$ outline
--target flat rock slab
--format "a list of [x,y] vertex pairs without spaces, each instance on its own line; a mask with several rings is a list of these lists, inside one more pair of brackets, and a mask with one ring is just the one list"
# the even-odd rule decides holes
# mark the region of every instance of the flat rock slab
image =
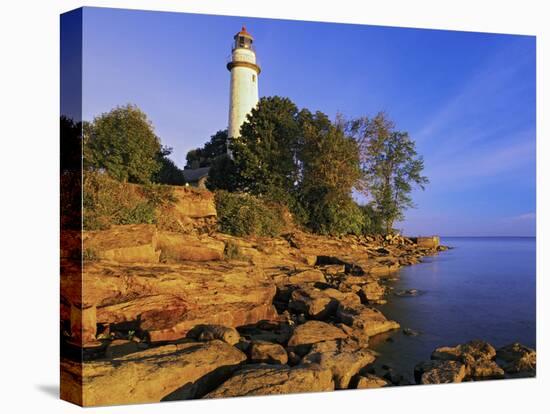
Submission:
[[116,225],[107,230],[83,232],[82,238],[84,253],[98,259],[113,261],[121,263],[159,263],[160,252],[157,248],[158,236],[156,226],[147,224],[138,224],[136,225]]
[[[84,363],[81,369],[78,363],[62,359],[61,382],[63,386],[61,392],[62,398],[77,402],[84,406],[90,406],[158,402],[162,400],[171,400],[199,398],[228,378],[231,374],[247,357],[236,348],[221,341],[213,341],[205,343],[184,343],[164,346],[135,353],[109,361],[88,363]],[[79,392],[82,380],[82,394]]]
[[334,389],[331,370],[323,369],[318,366],[303,366],[289,367],[285,365],[259,365],[255,366],[251,365],[237,372],[229,379],[215,390],[207,394],[205,398],[221,398],[243,396],[249,396],[283,394],[310,392],[330,391]]
[[366,374],[358,377],[356,387],[358,389],[364,389],[379,388],[384,387],[390,385],[388,381],[380,377],[370,374]]
[[191,264],[149,264],[125,265],[106,262],[86,262],[82,276],[78,272],[66,271],[61,274],[62,294],[62,316],[69,317],[71,308],[97,308],[97,319],[89,325],[128,322],[139,322],[139,328],[150,332],[153,340],[164,341],[183,338],[192,327],[199,324],[216,324],[234,327],[255,323],[261,320],[275,319],[277,314],[272,302],[277,288],[261,271],[248,264],[229,264],[222,262],[198,262]]
[[160,259],[163,261],[171,262],[188,261],[195,262],[218,260],[222,260],[224,257],[225,243],[207,236],[200,236],[184,234],[176,232],[160,232],[158,236],[158,247],[161,251]]
[[358,305],[354,303],[345,302],[341,302],[338,307],[336,315],[339,318],[341,322],[351,327],[359,333],[368,336],[372,336],[395,329],[398,329],[400,326],[397,322],[387,319],[379,310],[362,305]]

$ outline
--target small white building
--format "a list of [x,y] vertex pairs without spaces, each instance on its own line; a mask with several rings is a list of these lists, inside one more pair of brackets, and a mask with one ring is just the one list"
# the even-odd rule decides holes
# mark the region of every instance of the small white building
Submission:
[[227,69],[231,72],[230,89],[229,119],[228,126],[228,139],[239,137],[241,125],[245,122],[246,117],[257,104],[259,99],[258,88],[258,77],[261,70],[257,62],[255,50],[253,46],[254,39],[244,26],[234,37],[234,41],[232,48],[231,58],[227,64]]

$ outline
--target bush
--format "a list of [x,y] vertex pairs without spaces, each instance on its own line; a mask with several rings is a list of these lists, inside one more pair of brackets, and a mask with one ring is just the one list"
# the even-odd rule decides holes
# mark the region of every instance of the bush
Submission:
[[327,235],[335,235],[352,234],[359,235],[364,233],[365,220],[364,215],[360,207],[350,197],[337,200],[324,200],[317,205],[311,212],[308,227],[316,233]]
[[284,215],[284,209],[279,205],[268,203],[257,197],[241,193],[230,193],[226,191],[217,191],[215,197],[218,219],[219,230],[224,233],[240,236],[252,235],[259,236],[277,236],[282,231],[285,220]]
[[108,228],[112,225],[125,224],[152,224],[157,222],[156,211],[159,206],[173,201],[172,188],[164,186],[152,184],[139,186],[113,180],[107,174],[98,172],[85,172],[83,179],[83,229],[88,230],[99,230]]

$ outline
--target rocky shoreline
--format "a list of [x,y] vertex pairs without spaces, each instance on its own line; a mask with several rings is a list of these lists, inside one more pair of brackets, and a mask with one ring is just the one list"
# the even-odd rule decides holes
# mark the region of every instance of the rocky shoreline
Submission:
[[[321,391],[409,384],[390,370],[375,373],[371,365],[378,355],[369,348],[369,337],[400,328],[399,321],[388,320],[376,307],[391,298],[392,284],[398,268],[419,263],[422,258],[446,250],[437,238],[373,237],[361,236],[327,237],[293,231],[276,238],[240,238],[214,232],[209,234],[185,234],[160,230],[153,225],[129,225],[83,234],[85,260],[82,277],[76,270],[70,243],[62,250],[62,397],[86,406],[171,400]],[[438,348],[432,355],[432,360],[418,365],[414,373],[416,383],[425,384],[535,375],[536,352],[517,343],[497,350],[487,343],[475,341],[452,348]],[[414,295],[419,292],[393,292],[398,295]],[[82,352],[85,361],[82,365],[77,361]]]

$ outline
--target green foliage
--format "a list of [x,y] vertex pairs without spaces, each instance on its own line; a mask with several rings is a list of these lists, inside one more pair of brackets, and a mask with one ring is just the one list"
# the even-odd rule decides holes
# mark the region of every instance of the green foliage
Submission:
[[283,221],[283,209],[279,206],[266,202],[260,198],[248,194],[240,193],[232,193],[225,191],[217,191],[215,195],[216,206],[218,217],[218,224],[221,232],[239,236],[253,235],[256,236],[276,236],[281,232]]
[[157,155],[161,152],[161,145],[159,139],[155,134],[152,125],[143,112],[135,106],[129,104],[114,109],[95,118],[92,124],[87,124],[83,127],[84,143],[84,168],[88,170],[105,171],[116,180],[137,183],[149,183],[161,166]]
[[227,130],[221,130],[211,136],[210,140],[201,148],[197,148],[189,151],[186,157],[187,162],[185,168],[199,168],[211,166],[214,160],[220,156],[227,154]]
[[295,104],[288,99],[275,96],[261,99],[258,104],[247,117],[247,121],[241,126],[241,137],[231,140],[230,147],[234,158],[237,174],[237,186],[239,190],[249,192],[255,195],[263,196],[276,201],[286,201],[280,199],[294,196],[296,184],[299,177],[299,161],[297,157],[300,139],[300,129],[298,119],[298,110]]
[[373,200],[374,211],[379,214],[384,224],[384,229],[387,234],[391,233],[395,222],[404,218],[404,211],[414,206],[411,196],[413,185],[423,189],[429,181],[422,173],[424,166],[422,157],[417,154],[414,141],[411,140],[406,132],[396,131],[393,123],[388,119],[384,113],[379,113],[373,119],[363,118],[354,121],[349,125],[351,133],[357,137],[361,150],[362,167],[366,177],[368,188]]
[[138,186],[111,179],[106,173],[96,172],[85,172],[83,183],[83,227],[87,230],[101,230],[117,224],[140,224],[145,223],[152,224],[157,222],[156,211],[159,206],[173,201],[172,190],[168,187],[155,184],[149,184],[142,186]]
[[356,204],[351,197],[352,190],[360,184],[362,175],[359,162],[359,153],[356,141],[345,135],[343,122],[332,123],[325,114],[318,112],[313,114],[306,110],[302,110],[300,115],[302,134],[302,143],[299,155],[302,167],[301,181],[299,187],[302,201],[309,213],[307,221],[308,227],[314,231],[324,234],[361,234],[362,226],[361,215]]
[[243,258],[242,254],[241,254],[239,246],[235,243],[233,241],[229,240],[230,241],[227,241],[225,246],[224,253],[225,258],[231,260],[238,260]]
[[376,211],[372,204],[368,204],[359,206],[363,217],[363,234],[379,234],[384,233],[384,224],[383,219],[380,213]]
[[211,165],[206,183],[207,188],[211,190],[217,190],[236,191],[238,188],[238,179],[236,167],[231,157],[226,154],[223,154],[212,160]]
[[171,153],[173,149],[169,148],[163,147],[158,154],[158,160],[160,168],[153,176],[153,180],[155,183],[171,185],[184,185],[186,182],[183,170],[177,167],[175,163],[168,157]]

